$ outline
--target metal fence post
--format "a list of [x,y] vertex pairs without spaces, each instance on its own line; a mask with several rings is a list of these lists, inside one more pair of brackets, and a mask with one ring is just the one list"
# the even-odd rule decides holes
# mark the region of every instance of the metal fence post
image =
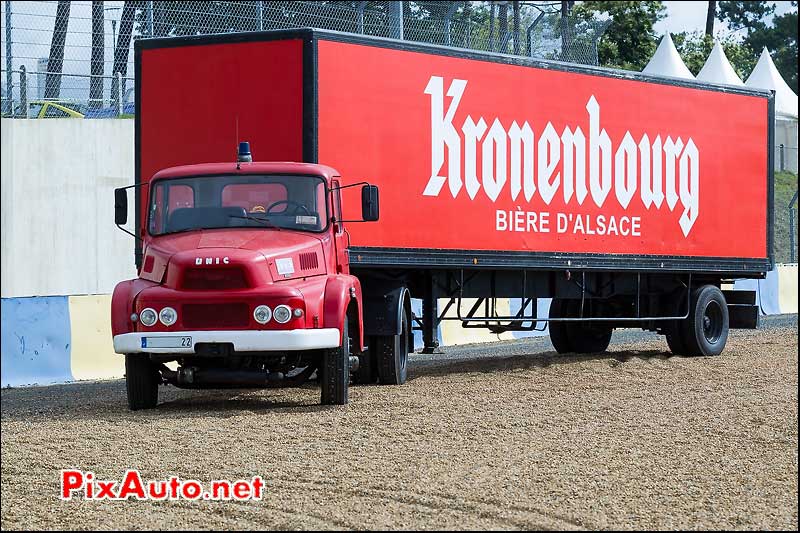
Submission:
[[21,112],[24,116],[24,118],[28,118],[27,91],[27,80],[26,69],[24,65],[20,65],[20,104]]
[[115,76],[117,83],[117,94],[115,95],[116,103],[115,101],[116,111],[117,115],[121,115],[123,108],[122,98],[123,92],[122,78],[120,72],[116,72]]
[[797,257],[795,251],[795,231],[796,211],[795,207],[798,197],[798,192],[797,189],[788,205],[789,215],[790,256],[790,262],[792,263],[796,262]]
[[154,7],[154,3],[152,0],[148,0],[146,4],[147,23],[150,37],[155,37],[154,30],[154,16],[153,11]]
[[257,1],[258,23],[258,27],[259,31],[263,31],[263,23],[264,19],[263,14],[264,4],[262,0]]
[[389,11],[389,18],[390,32],[389,36],[392,38],[403,40],[403,1],[394,0],[390,2]]
[[368,1],[359,1],[356,8],[357,12],[357,32],[360,34],[364,34],[364,11]]
[[446,15],[445,22],[446,46],[452,46],[451,31],[451,26],[452,18],[457,10],[459,9],[461,2],[453,2],[450,6]]
[[6,0],[5,5],[5,19],[6,59],[6,96],[5,101],[6,113],[9,115],[13,114],[13,89],[12,68],[13,64],[12,57],[12,21],[11,0]]
[[528,47],[528,56],[533,57],[533,46],[532,33],[534,29],[539,22],[544,16],[545,12],[541,12],[531,24],[527,27],[526,34],[526,39]]
[[465,2],[464,12],[466,16],[466,47],[471,49],[472,45],[472,31],[471,33],[472,25],[472,14],[471,7],[469,1]]
[[779,147],[779,162],[780,160],[779,167],[780,171],[784,171],[785,169],[785,148],[784,144],[780,144]]

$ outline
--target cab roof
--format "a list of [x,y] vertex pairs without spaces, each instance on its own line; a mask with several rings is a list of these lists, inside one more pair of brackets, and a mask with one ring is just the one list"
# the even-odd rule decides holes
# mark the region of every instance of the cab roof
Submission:
[[177,166],[164,169],[155,174],[151,179],[173,178],[206,175],[237,174],[247,175],[252,174],[282,174],[311,175],[323,177],[327,180],[341,176],[338,171],[328,166],[308,163],[286,162],[264,162],[240,163],[233,162],[229,163],[211,163]]

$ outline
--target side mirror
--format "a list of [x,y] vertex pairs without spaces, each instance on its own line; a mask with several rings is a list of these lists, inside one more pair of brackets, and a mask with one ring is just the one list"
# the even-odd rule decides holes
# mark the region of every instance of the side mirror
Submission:
[[362,219],[365,221],[375,221],[379,220],[379,198],[378,187],[374,185],[364,185],[362,188]]
[[127,192],[125,188],[119,188],[114,190],[114,203],[115,225],[122,225],[126,224],[128,216],[128,211]]

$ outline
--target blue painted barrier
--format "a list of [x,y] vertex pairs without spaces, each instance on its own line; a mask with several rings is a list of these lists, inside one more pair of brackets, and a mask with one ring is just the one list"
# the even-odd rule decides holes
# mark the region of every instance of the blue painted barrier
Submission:
[[0,369],[2,386],[58,383],[72,380],[70,361],[71,342],[68,298],[64,296],[15,298],[2,299],[1,317],[2,337],[0,347]]

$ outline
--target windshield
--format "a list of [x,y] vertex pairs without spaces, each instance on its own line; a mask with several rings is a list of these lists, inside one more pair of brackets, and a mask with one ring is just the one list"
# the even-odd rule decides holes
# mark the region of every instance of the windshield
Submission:
[[158,180],[152,184],[149,213],[149,233],[155,235],[202,229],[233,228],[280,228],[316,232],[323,231],[327,227],[326,189],[324,180],[318,177],[289,175],[222,175]]

